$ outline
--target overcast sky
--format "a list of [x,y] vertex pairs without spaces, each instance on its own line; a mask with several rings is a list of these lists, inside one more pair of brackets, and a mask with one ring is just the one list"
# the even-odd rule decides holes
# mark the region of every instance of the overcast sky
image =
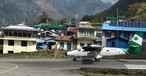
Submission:
[[119,0],[100,0],[105,3],[109,3],[113,4]]

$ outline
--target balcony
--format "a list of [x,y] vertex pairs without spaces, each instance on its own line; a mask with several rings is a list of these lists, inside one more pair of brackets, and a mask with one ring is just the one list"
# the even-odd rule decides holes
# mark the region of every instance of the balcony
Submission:
[[19,37],[7,36],[2,37],[4,38],[0,38],[0,39],[7,40],[18,40],[31,41],[36,41],[37,39],[38,38],[30,37]]
[[88,40],[86,39],[94,40],[97,38],[93,36],[75,36],[75,39],[83,39]]

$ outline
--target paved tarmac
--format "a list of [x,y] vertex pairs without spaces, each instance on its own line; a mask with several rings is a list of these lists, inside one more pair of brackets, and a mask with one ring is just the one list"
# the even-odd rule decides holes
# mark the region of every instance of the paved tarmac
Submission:
[[101,62],[94,62],[91,60],[84,60],[82,61],[80,60],[76,62],[71,61],[73,60],[67,59],[0,59],[0,76],[81,76],[76,70],[77,68],[84,67],[101,68],[106,68],[129,69],[146,69],[146,60],[123,60],[125,59],[117,60],[101,60]]

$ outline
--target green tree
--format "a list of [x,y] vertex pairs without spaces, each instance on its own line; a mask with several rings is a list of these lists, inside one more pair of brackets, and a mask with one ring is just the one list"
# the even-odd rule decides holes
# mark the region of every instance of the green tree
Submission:
[[146,2],[142,2],[140,3],[136,3],[130,6],[127,11],[126,14],[126,15],[129,19],[130,21],[130,19],[136,21],[146,21]]
[[141,6],[139,3],[136,3],[132,5],[131,4],[126,13],[126,17],[131,17],[135,15],[136,15],[136,14],[138,10]]
[[91,19],[89,15],[85,15],[82,19],[81,21],[91,21]]
[[138,9],[137,13],[138,15],[142,15],[146,13],[146,3],[144,2],[143,1],[142,3],[138,4],[142,6]]
[[59,25],[63,25],[63,24],[68,22],[67,18],[63,18],[59,21],[58,22]]
[[103,17],[100,13],[96,13],[94,17],[95,17],[94,20],[96,22],[102,22],[103,21]]
[[46,23],[54,24],[54,22],[52,18],[50,17],[49,16],[46,12],[44,12],[34,20],[34,22],[35,24]]
[[76,18],[72,18],[71,22],[72,21],[73,22],[77,22],[77,19]]
[[103,20],[103,16],[101,14],[97,13],[94,15],[92,15],[88,16],[90,15],[85,15],[82,19],[81,21],[87,21],[95,23],[98,22],[102,22]]

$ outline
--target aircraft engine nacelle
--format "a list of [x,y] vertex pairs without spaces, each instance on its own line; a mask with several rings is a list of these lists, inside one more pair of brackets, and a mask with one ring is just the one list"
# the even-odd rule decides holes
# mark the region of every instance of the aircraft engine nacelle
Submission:
[[89,45],[82,48],[83,49],[85,50],[83,51],[91,51],[100,50],[101,48],[101,46],[99,45]]
[[85,47],[81,48],[85,50],[83,51],[94,51],[98,48],[97,47],[87,46]]

